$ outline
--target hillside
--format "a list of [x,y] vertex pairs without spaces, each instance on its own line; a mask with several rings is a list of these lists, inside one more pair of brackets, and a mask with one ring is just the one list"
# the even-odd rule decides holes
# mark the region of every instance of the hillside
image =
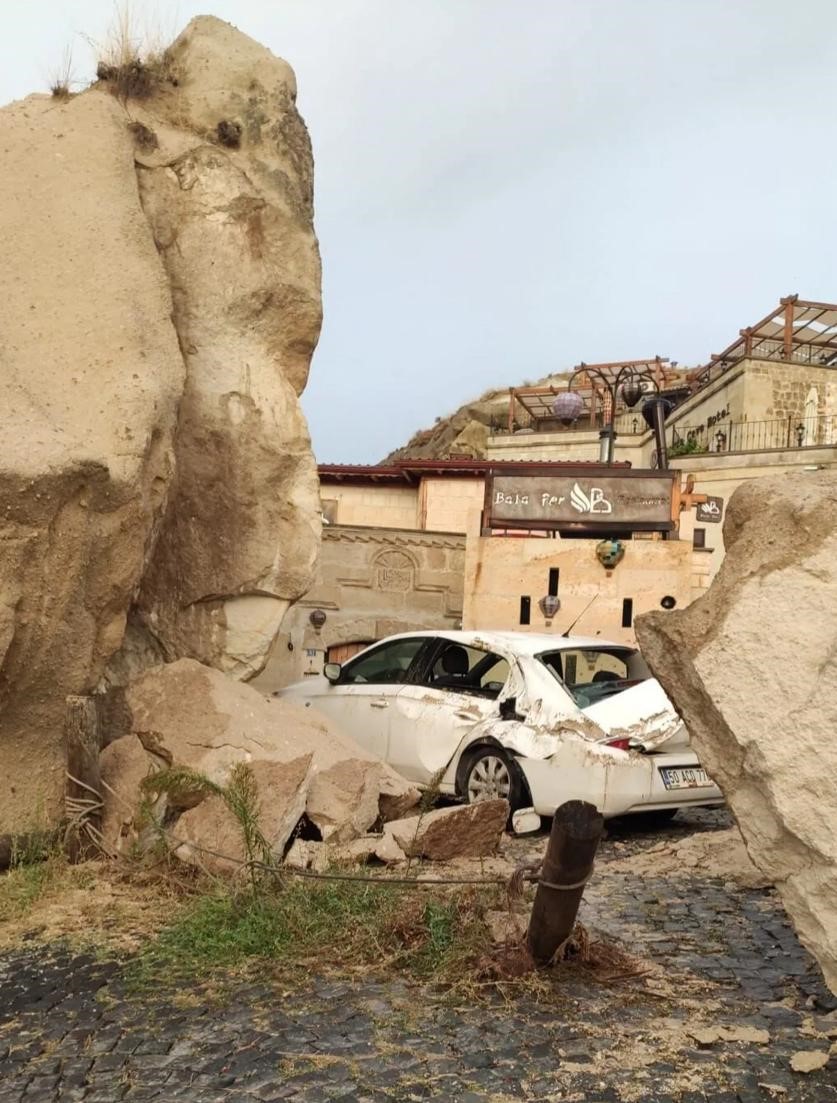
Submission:
[[[508,414],[509,388],[500,388],[487,391],[477,398],[464,404],[450,414],[437,419],[433,427],[417,431],[406,444],[390,453],[382,462],[389,463],[404,459],[434,459],[462,456],[481,459],[485,454],[485,445],[492,427],[505,425]],[[566,380],[570,373],[556,373],[538,380],[520,383],[519,386],[545,386]]]

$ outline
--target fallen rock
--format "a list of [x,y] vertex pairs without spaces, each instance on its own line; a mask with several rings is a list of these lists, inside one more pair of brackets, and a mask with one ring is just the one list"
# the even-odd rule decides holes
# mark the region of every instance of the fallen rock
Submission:
[[311,785],[306,810],[308,818],[318,829],[324,841],[342,843],[359,837],[369,830],[379,817],[380,784],[384,763],[345,760],[317,773]]
[[729,1026],[714,1026],[690,1028],[687,1032],[689,1036],[695,1040],[701,1048],[707,1048],[718,1042],[738,1042],[767,1045],[771,1039],[768,1030],[742,1025],[731,1025]]
[[374,853],[374,857],[381,862],[385,864],[397,864],[406,861],[407,856],[391,834],[384,833],[383,835],[377,838]]
[[[222,796],[212,795],[181,815],[171,831],[179,844],[175,851],[177,857],[217,875],[242,873],[242,864],[247,858],[242,825]],[[268,846],[272,860],[279,861],[303,813],[312,774],[312,754],[306,754],[288,763],[257,761],[249,763],[257,788],[259,800],[258,824]],[[257,859],[262,861],[262,854],[256,854]]]
[[526,932],[527,922],[525,918],[509,911],[492,911],[485,912],[485,920],[492,942],[501,945],[520,942]]
[[825,1051],[811,1050],[803,1050],[793,1054],[790,1061],[791,1068],[796,1072],[805,1073],[809,1073],[823,1068],[829,1063],[830,1057],[829,1053]]
[[771,882],[753,863],[748,854],[740,832],[736,826],[728,829],[696,832],[680,839],[670,839],[624,857],[619,857],[611,863],[621,871],[645,876],[693,876],[699,869],[702,876],[717,877],[744,887],[752,888],[767,887]]
[[[388,800],[413,807],[419,800],[418,790],[393,770],[359,746],[319,712],[283,698],[267,698],[254,689],[194,660],[183,659],[148,670],[126,688],[125,700],[132,729],[153,740],[156,754],[167,756],[171,763],[198,771],[223,786],[234,763],[258,760],[288,762],[303,754],[311,754],[317,773],[327,773],[338,764],[353,763],[373,765],[375,770],[369,773],[347,769],[346,776],[378,779],[379,788]],[[329,784],[318,788],[317,814],[345,827],[347,820],[346,804],[336,793],[336,804],[330,807],[326,799]],[[370,814],[368,794],[360,819]]]
[[484,801],[468,805],[440,809],[386,824],[384,835],[392,838],[407,856],[442,861],[463,857],[483,857],[496,853],[508,819],[509,811],[508,801],[501,799]]
[[706,595],[683,611],[639,617],[635,628],[644,655],[685,721],[705,767],[721,787],[735,815],[751,859],[769,881],[775,884],[803,944],[817,959],[832,990],[837,992],[837,746],[833,734],[837,729],[837,558],[833,555],[837,527],[837,471],[822,471],[754,480],[737,489],[728,504],[724,532],[726,555],[720,571]]
[[304,870],[311,869],[316,872],[324,870],[329,864],[326,845],[320,841],[297,839],[293,842],[284,859],[284,865],[294,869]]
[[100,775],[103,805],[101,831],[107,852],[114,854],[126,852],[137,842],[142,825],[140,812],[145,796],[141,785],[159,766],[149,754],[137,736],[128,735],[114,741],[103,750],[100,756]]
[[[148,670],[125,688],[123,720],[134,732],[115,741],[101,754],[106,777],[114,777],[120,763],[131,765],[106,797],[108,839],[137,840],[141,827],[138,814],[146,797],[140,786],[148,773],[168,766],[174,769],[156,805],[157,816],[182,814],[174,825],[174,833],[191,845],[177,849],[179,856],[194,861],[200,845],[228,853],[206,841],[215,833],[226,840],[236,835],[222,798],[210,795],[186,776],[173,786],[178,771],[190,771],[223,788],[237,763],[250,763],[258,779],[267,834],[278,857],[303,813],[334,843],[343,844],[366,831],[380,818],[381,789],[385,784],[393,801],[415,805],[420,794],[388,766],[373,758],[315,711],[283,699],[266,698],[256,690],[192,659],[185,659]],[[312,765],[293,801],[287,789],[290,767],[303,757]],[[288,807],[294,811],[293,823],[274,819]],[[203,862],[208,868],[229,870],[235,864]],[[373,844],[385,854],[387,845],[378,836]],[[390,851],[384,861],[395,861],[404,855]]]
[[374,859],[385,864],[395,864],[406,861],[406,855],[391,835],[385,834],[381,836],[367,836],[353,840],[345,845],[337,847],[326,846],[326,850],[331,861],[337,864],[365,864]]

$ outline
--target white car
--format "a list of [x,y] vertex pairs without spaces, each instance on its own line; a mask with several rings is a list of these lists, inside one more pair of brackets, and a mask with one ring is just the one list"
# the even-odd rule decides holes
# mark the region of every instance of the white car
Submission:
[[509,632],[426,631],[389,637],[354,656],[344,665],[326,664],[324,676],[311,677],[276,693],[322,710],[359,743],[417,784],[426,786],[435,778],[441,792],[472,802],[499,796],[507,798],[513,810],[529,808],[546,817],[568,799],[591,801],[605,817],[653,811],[665,818],[681,807],[721,804],[723,795],[701,767],[682,722],[636,648],[595,639]]

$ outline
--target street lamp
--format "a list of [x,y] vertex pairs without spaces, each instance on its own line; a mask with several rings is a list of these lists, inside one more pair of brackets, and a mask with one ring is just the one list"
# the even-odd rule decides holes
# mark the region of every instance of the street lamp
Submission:
[[648,390],[647,383],[655,393],[659,393],[657,382],[649,372],[630,365],[623,365],[614,377],[610,378],[597,368],[582,364],[569,378],[566,390],[558,395],[553,404],[553,411],[557,419],[568,426],[578,420],[584,411],[585,405],[582,396],[572,390],[575,382],[583,376],[586,382],[592,386],[593,380],[609,394],[610,401],[604,424],[600,431],[600,462],[610,464],[614,463],[615,434],[614,423],[617,401],[620,397],[626,406],[633,409]]

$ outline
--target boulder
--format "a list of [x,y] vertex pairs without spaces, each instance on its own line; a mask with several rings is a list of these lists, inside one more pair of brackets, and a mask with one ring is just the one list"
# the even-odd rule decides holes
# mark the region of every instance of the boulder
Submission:
[[509,815],[508,802],[502,799],[484,801],[468,805],[440,809],[386,824],[384,835],[392,839],[407,856],[442,861],[465,857],[486,857],[497,852]]
[[684,719],[701,759],[728,799],[753,862],[776,887],[804,945],[818,959],[830,988],[837,993],[837,746],[837,566],[834,549],[837,532],[837,472],[827,471],[755,480],[739,488],[728,503],[724,532],[726,555],[720,571],[706,595],[681,613],[648,614],[637,621],[637,635],[646,659]]
[[340,843],[356,839],[370,829],[379,817],[380,782],[384,763],[346,760],[319,772],[313,780],[306,809],[308,818],[319,830],[323,840]]
[[125,853],[137,842],[142,826],[142,808],[146,798],[142,786],[146,778],[164,763],[147,752],[140,739],[136,735],[130,734],[111,742],[100,755],[100,776],[103,805],[101,830],[105,846],[110,854]]
[[299,399],[320,327],[320,260],[312,220],[312,155],[307,133],[295,106],[296,82],[288,65],[226,23],[202,16],[192,21],[168,51],[166,72],[155,72],[146,96],[125,103],[105,81],[65,101],[37,95],[3,109],[0,219],[4,256],[0,272],[3,330],[0,376],[0,509],[3,543],[0,571],[0,739],[4,767],[0,788],[0,835],[54,822],[61,816],[66,763],[63,736],[65,698],[127,681],[146,666],[190,656],[244,679],[263,666],[284,610],[312,584],[321,526],[316,467]]
[[[225,784],[234,763],[261,760],[287,762],[303,754],[312,754],[315,771],[326,774],[326,785],[316,788],[315,815],[341,829],[346,839],[353,814],[358,823],[371,815],[374,810],[368,788],[374,778],[381,795],[373,820],[382,814],[380,804],[414,807],[420,797],[416,789],[392,769],[361,748],[321,713],[283,698],[267,698],[254,689],[192,659],[183,659],[148,670],[126,688],[125,701],[131,726],[154,752],[173,764],[196,770],[218,784]],[[364,796],[364,805],[353,813],[333,783],[338,774],[330,771],[339,764],[341,776],[352,779]],[[329,805],[328,792],[335,796]]]
[[[239,830],[223,799],[194,784],[187,776],[177,780],[176,771],[191,771],[224,788],[236,763],[248,763],[255,774],[261,797],[263,828],[279,858],[303,813],[335,847],[323,852],[327,856],[364,833],[382,817],[381,802],[390,801],[410,808],[418,801],[418,791],[391,768],[366,753],[322,715],[288,700],[265,697],[254,689],[194,660],[183,659],[146,671],[125,688],[122,719],[131,731],[110,744],[100,755],[103,775],[109,783],[105,793],[105,820],[109,845],[117,851],[138,839],[143,827],[141,812],[148,799],[141,785],[150,772],[168,767],[174,771],[153,805],[159,819],[164,813],[174,836],[186,844],[175,851],[183,860],[198,862],[214,872],[230,871],[236,863],[201,858],[201,847],[238,857],[240,846],[233,852],[224,849],[238,838]],[[370,844],[387,862],[403,858],[401,851],[378,836]],[[307,764],[294,795],[291,790],[303,759]],[[293,852],[295,862],[304,851],[301,843]]]
[[340,846],[326,846],[326,852],[329,861],[335,864],[366,864],[375,861],[388,865],[404,862],[407,856],[398,845],[393,837],[385,832],[383,835],[367,835]]
[[[174,852],[178,858],[216,875],[234,875],[240,873],[247,857],[244,826],[221,795],[210,795],[193,808],[184,812],[170,831],[177,845]],[[270,859],[280,862],[286,847],[303,813],[312,774],[312,754],[307,754],[288,762],[255,761],[249,764],[258,792],[257,823],[269,849]],[[263,855],[257,852],[256,858],[262,861]]]
[[284,865],[292,869],[322,871],[327,867],[328,863],[325,844],[319,841],[312,841],[295,838],[284,857]]

